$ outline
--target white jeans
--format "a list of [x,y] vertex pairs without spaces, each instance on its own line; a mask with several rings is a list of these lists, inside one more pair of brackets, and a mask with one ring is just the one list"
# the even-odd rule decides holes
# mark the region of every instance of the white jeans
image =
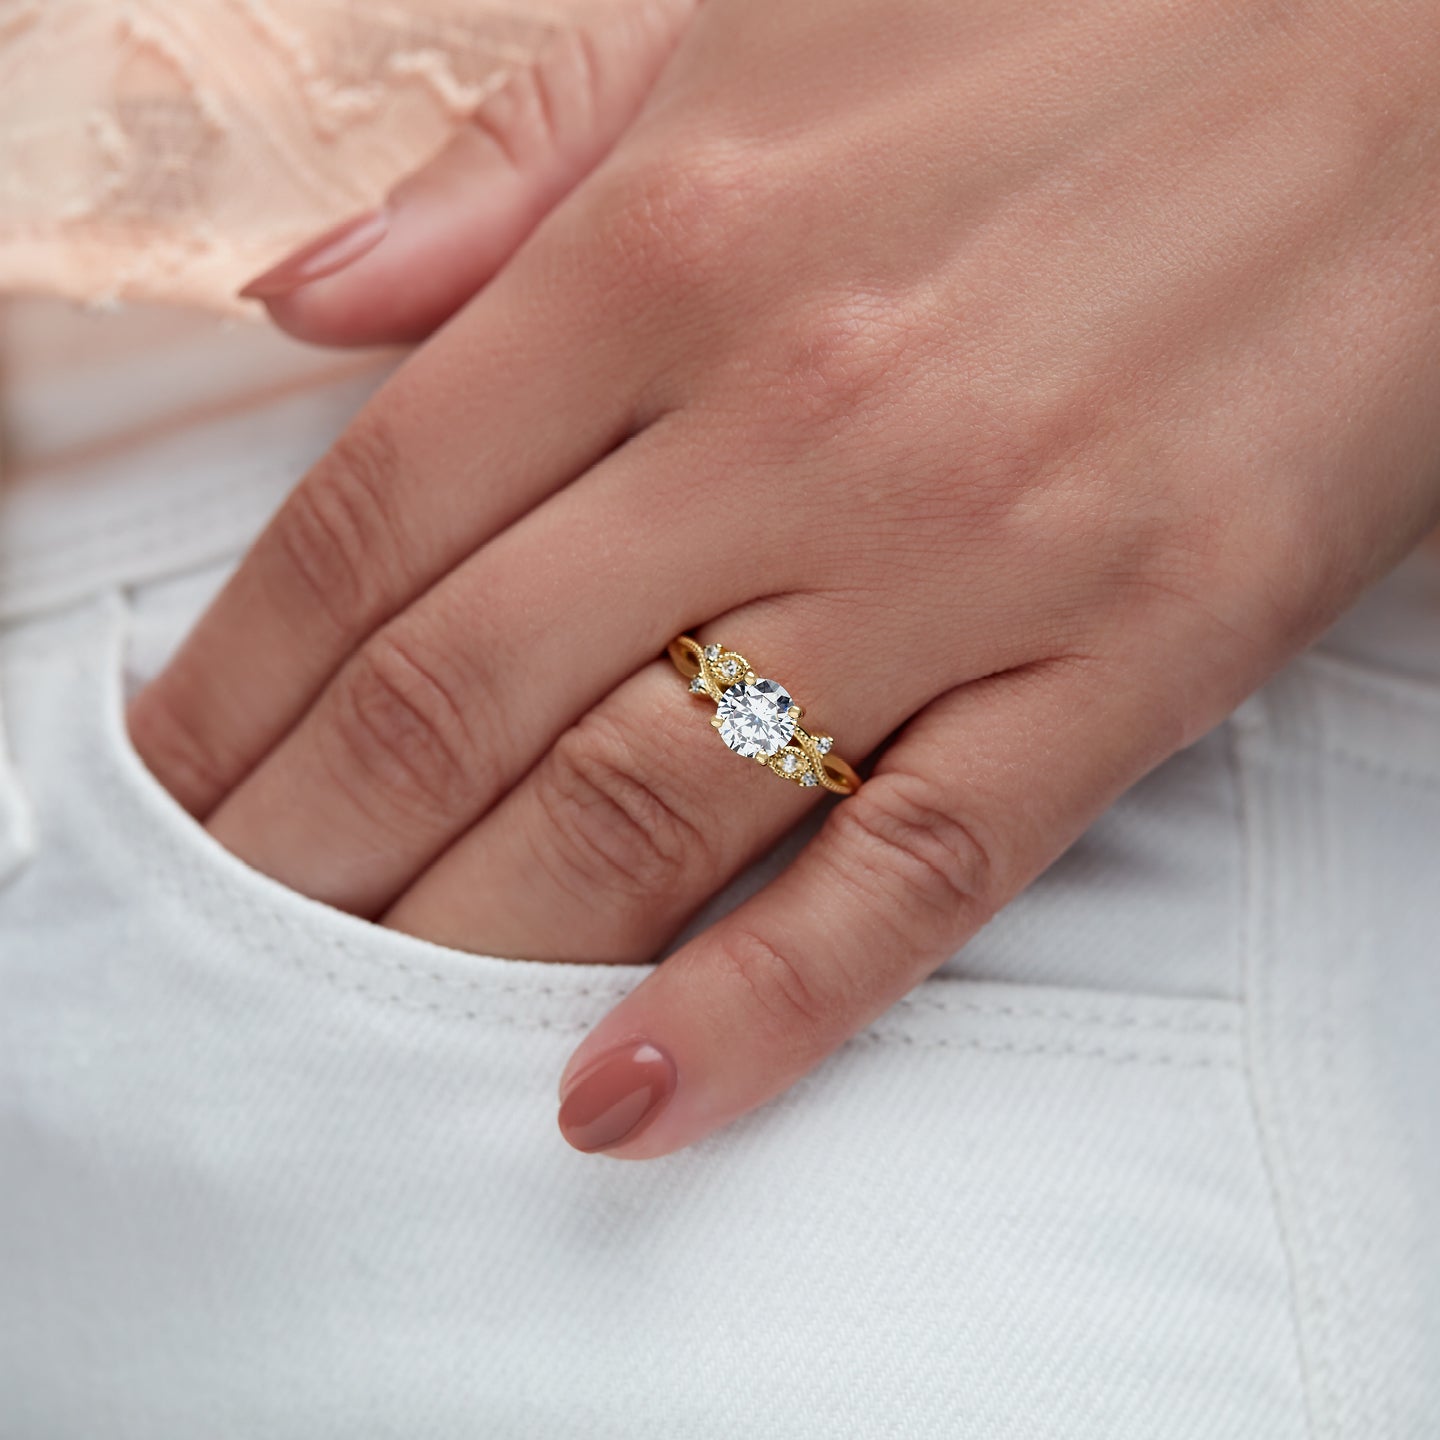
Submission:
[[[7,1440],[285,1440],[509,1436],[550,1440],[907,1437],[986,1440],[1286,1440],[1296,1437],[1432,1437],[1440,1432],[1440,1048],[1440,571],[1418,560],[1215,733],[1144,781],[974,944],[794,1091],[702,1145],[657,1162],[627,1163],[572,1153],[555,1131],[556,1079],[577,1037],[644,973],[640,967],[547,965],[447,951],[326,910],[245,869],[181,813],[136,760],[121,723],[124,691],[154,669],[301,466],[340,427],[357,391],[340,383],[216,418],[15,488],[0,509],[0,704],[0,1436]],[[783,846],[711,907],[731,904],[784,861]]]

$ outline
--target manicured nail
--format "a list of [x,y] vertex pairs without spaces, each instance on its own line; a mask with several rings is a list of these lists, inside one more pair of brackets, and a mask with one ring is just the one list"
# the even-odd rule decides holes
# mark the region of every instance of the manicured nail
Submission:
[[275,266],[251,280],[239,293],[240,298],[271,299],[286,295],[318,279],[335,273],[353,263],[372,250],[385,236],[389,227],[389,215],[383,208],[351,218],[311,241]]
[[670,1057],[652,1043],[632,1042],[603,1055],[575,1075],[563,1095],[559,1113],[559,1125],[566,1142],[582,1152],[607,1150],[636,1135],[659,1113],[676,1089],[676,1068]]

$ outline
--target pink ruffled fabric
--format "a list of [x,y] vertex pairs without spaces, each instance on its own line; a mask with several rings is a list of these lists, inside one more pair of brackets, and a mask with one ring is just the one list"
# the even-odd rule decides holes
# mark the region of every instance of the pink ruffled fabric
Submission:
[[439,146],[456,123],[538,55],[556,31],[610,0],[97,0],[0,0],[0,291],[42,293],[99,303],[143,299],[238,311],[233,291],[246,279],[328,224],[375,203],[393,182]]

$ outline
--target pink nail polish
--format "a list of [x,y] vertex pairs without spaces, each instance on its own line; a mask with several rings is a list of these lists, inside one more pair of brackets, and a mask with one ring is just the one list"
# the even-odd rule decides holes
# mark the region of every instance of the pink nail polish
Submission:
[[376,247],[385,236],[389,227],[389,216],[385,210],[379,209],[351,218],[314,239],[270,269],[257,276],[238,292],[241,298],[270,299],[286,295],[316,280],[335,273],[353,263]]
[[676,1066],[667,1054],[651,1043],[639,1040],[609,1051],[581,1070],[567,1086],[559,1111],[559,1126],[564,1137],[571,1146],[586,1153],[607,1150],[637,1135],[656,1116],[672,1096],[676,1086]]

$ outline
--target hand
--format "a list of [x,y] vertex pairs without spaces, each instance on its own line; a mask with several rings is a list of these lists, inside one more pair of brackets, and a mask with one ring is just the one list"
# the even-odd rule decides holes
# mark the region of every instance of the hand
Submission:
[[871,774],[778,879],[658,966],[582,1043],[566,1071],[562,1127],[576,1145],[636,1158],[670,1152],[774,1095],[931,972],[1145,771],[1213,725],[1440,520],[1440,269],[1433,237],[1440,208],[1440,38],[1428,7],[1268,6],[838,0],[710,0],[634,127],[479,296],[412,358],[298,488],[168,671],[134,702],[131,730],[153,769],[234,853],[308,895],[454,946],[538,958],[650,958],[704,900],[814,805],[817,796],[729,753],[661,651],[682,630],[733,647],[785,684],[851,760],[880,749]]

